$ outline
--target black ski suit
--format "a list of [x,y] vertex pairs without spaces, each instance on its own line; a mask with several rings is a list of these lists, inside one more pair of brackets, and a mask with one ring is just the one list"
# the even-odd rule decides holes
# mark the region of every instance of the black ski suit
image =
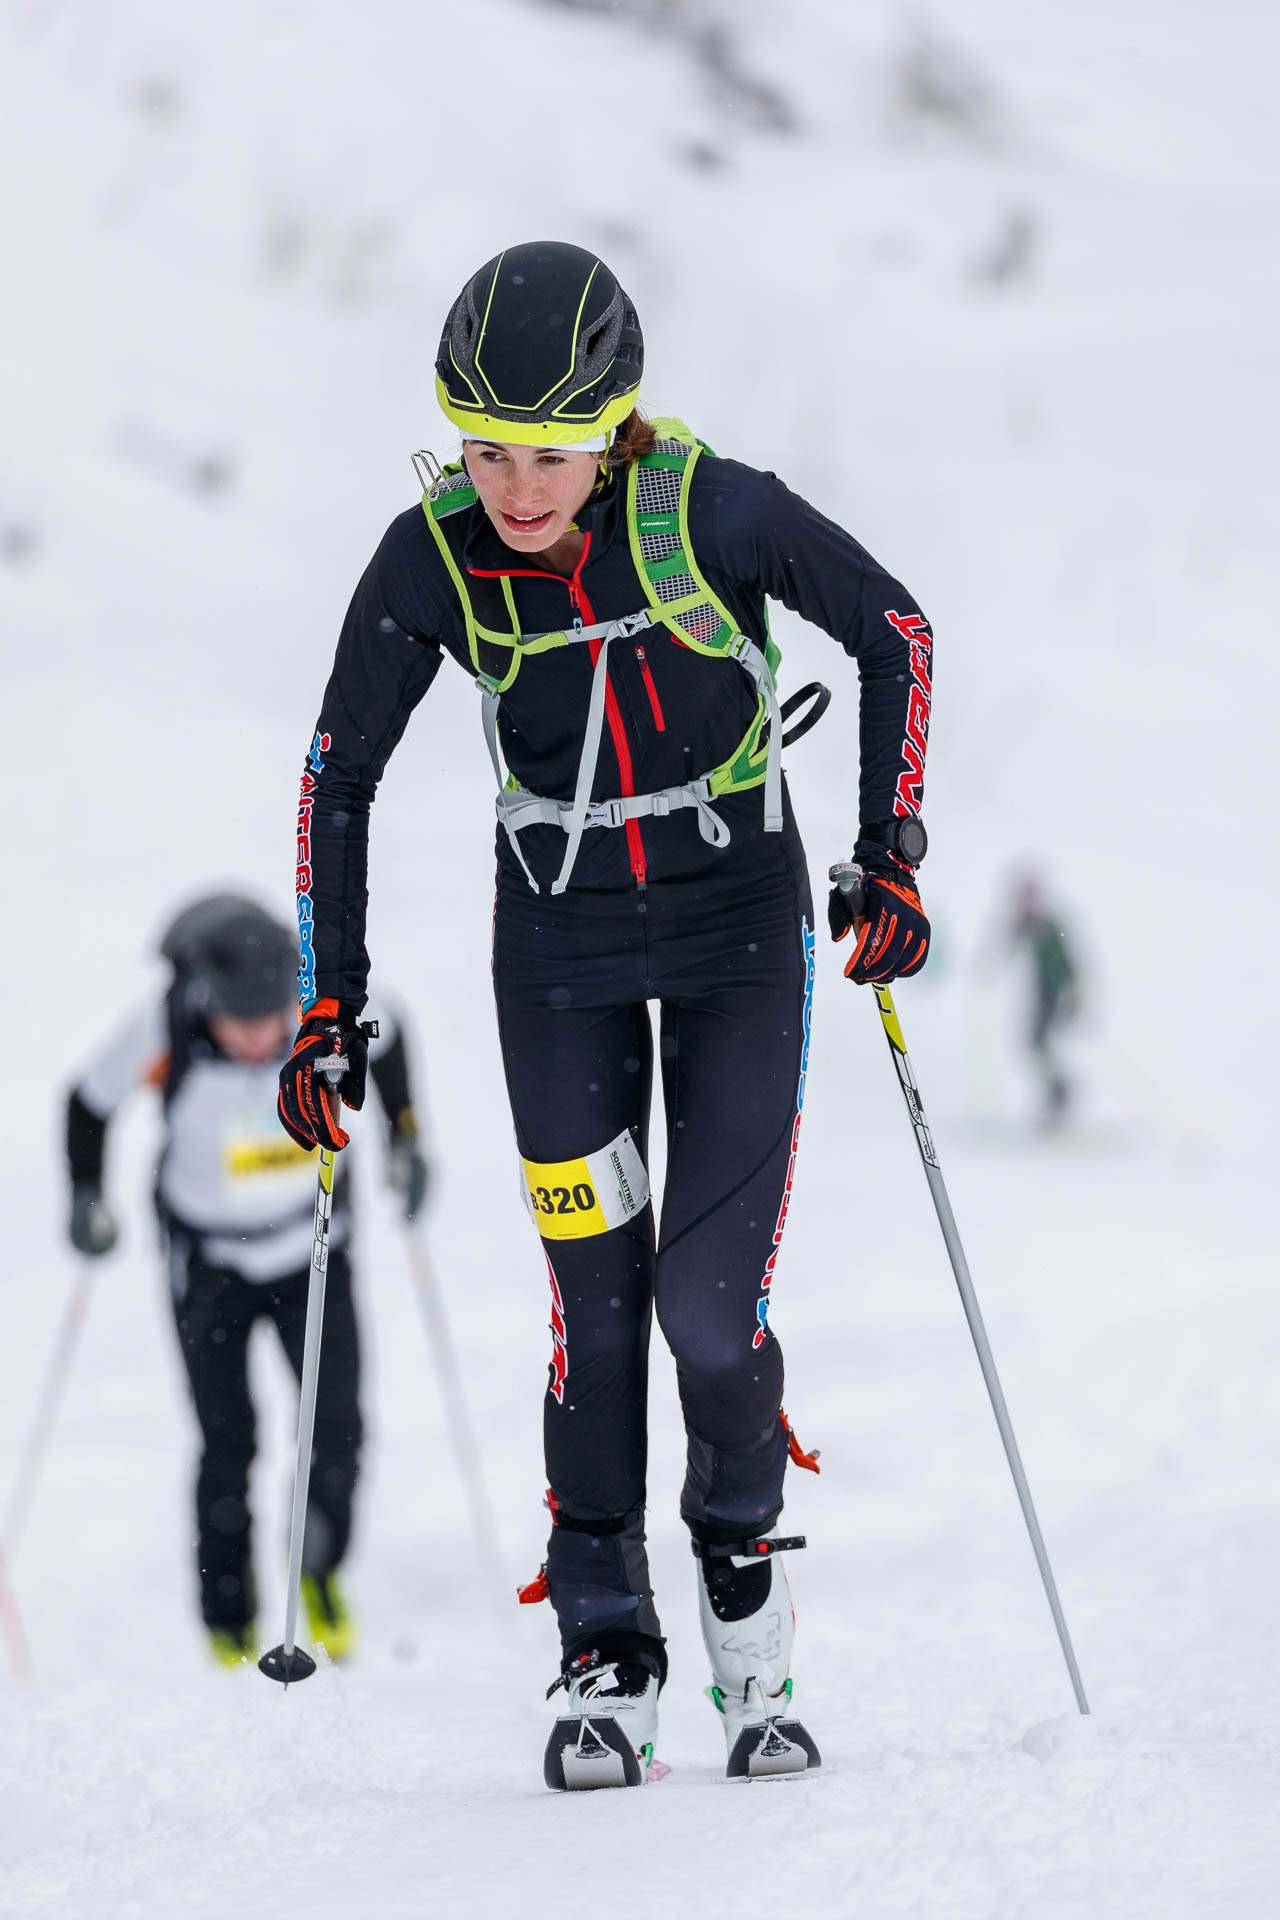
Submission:
[[[547,1575],[566,1653],[661,1645],[644,1552],[647,1348],[653,1311],[675,1356],[689,1448],[682,1511],[690,1525],[723,1542],[768,1529],[780,1513],[788,1442],[780,1417],[783,1357],[767,1318],[776,1254],[789,1201],[808,1049],[815,929],[804,856],[788,800],[783,833],[765,834],[758,788],[714,802],[732,837],[720,852],[703,839],[693,810],[585,833],[567,892],[550,893],[566,848],[561,828],[539,823],[521,831],[521,846],[541,889],[535,895],[499,831],[493,974],[506,1076],[521,1156],[547,1173],[527,1173],[550,1272],[553,1347],[544,1423],[553,1525]],[[368,813],[382,769],[446,652],[472,673],[458,596],[419,507],[394,521],[353,597],[304,775],[299,854],[304,994],[361,1007],[365,988],[364,912]],[[766,594],[828,631],[860,665],[860,821],[873,824],[919,808],[930,684],[928,629],[911,596],[849,536],[768,474],[704,455],[690,481],[689,542],[704,574],[745,633],[762,644]],[[734,751],[755,712],[756,692],[737,665],[690,650],[661,627],[611,647],[606,719],[591,798],[655,791],[708,773]],[[646,605],[628,546],[623,483],[610,478],[578,515],[586,549],[570,580],[505,547],[477,502],[443,523],[482,624],[506,629],[498,577],[506,573],[524,633],[614,619]],[[573,797],[593,669],[586,645],[528,657],[501,705],[500,737],[508,767],[525,788],[560,800]],[[659,1241],[651,1205],[607,1231],[577,1233],[591,1195],[572,1165],[607,1148],[646,1156],[652,1066],[648,1001],[661,1004],[659,1051],[669,1139]]]

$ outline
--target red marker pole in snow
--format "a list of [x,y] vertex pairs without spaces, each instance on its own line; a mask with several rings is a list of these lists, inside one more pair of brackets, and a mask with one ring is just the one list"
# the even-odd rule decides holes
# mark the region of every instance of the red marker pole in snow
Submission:
[[3,1551],[0,1549],[0,1632],[6,1643],[12,1668],[17,1676],[24,1679],[33,1677],[34,1667],[15,1593],[8,1574]]
[[11,1560],[15,1559],[69,1375],[90,1304],[93,1281],[89,1259],[81,1259],[63,1312],[27,1439],[24,1446],[0,1532]]
[[[1089,1709],[1074,1651],[976,1295],[889,987],[872,984],[882,1023],[905,1100],[944,1239],[1036,1559],[1080,1714],[1088,1715]],[[862,870],[853,863],[832,867],[829,877],[845,895],[854,916],[862,918]]]
[[87,1260],[80,1262],[54,1340],[54,1348],[37,1396],[35,1414],[13,1477],[13,1491],[4,1513],[4,1548],[0,1548],[0,1635],[10,1650],[10,1666],[27,1681],[36,1670],[5,1554],[12,1560],[27,1519],[56,1418],[88,1310],[92,1281]]
[[23,1447],[15,1479],[3,1520],[0,1553],[0,1636],[5,1640],[14,1672],[27,1679],[33,1675],[34,1665],[6,1559],[13,1560],[24,1528],[89,1306],[92,1287],[90,1262],[81,1259],[58,1329],[48,1367],[38,1395],[31,1428]]

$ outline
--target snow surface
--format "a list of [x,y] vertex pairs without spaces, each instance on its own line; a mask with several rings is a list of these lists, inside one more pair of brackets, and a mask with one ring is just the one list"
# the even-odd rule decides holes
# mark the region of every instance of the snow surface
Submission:
[[[717,447],[779,470],[911,582],[939,632],[925,896],[940,929],[936,963],[898,998],[1095,1710],[1077,1718],[874,1014],[823,957],[799,1180],[774,1301],[794,1421],[825,1472],[792,1480],[798,1695],[827,1760],[807,1781],[730,1787],[705,1700],[670,1363],[655,1366],[650,1537],[672,1660],[660,1746],[671,1776],[634,1795],[549,1797],[539,1767],[555,1653],[548,1616],[485,1590],[395,1225],[366,1166],[362,1284],[372,1435],[352,1577],[364,1657],[290,1691],[207,1668],[190,1601],[191,1438],[146,1205],[156,1117],[140,1104],[112,1146],[127,1245],[105,1264],[15,1578],[37,1664],[34,1684],[0,1678],[0,1914],[76,1919],[610,1912],[964,1917],[1272,1916],[1278,1897],[1280,1327],[1266,1134],[1275,1108],[1274,709],[1277,111],[1273,10],[1252,0],[1089,0],[1057,12],[984,0],[930,13],[892,0],[708,0],[618,9],[482,0],[462,6],[224,1],[212,17],[152,0],[12,0],[0,10],[0,256],[7,267],[0,383],[0,592],[6,663],[10,1010],[2,1198],[9,1251],[0,1304],[0,1498],[11,1479],[70,1282],[57,1142],[61,1089],[101,1030],[160,979],[150,946],[176,897],[233,878],[287,901],[296,775],[346,597],[388,519],[413,498],[408,450],[447,447],[428,378],[441,311],[468,271],[505,241],[551,232],[604,250],[639,302],[649,342],[649,404],[684,412]],[[371,947],[417,1012],[442,1179],[430,1230],[497,1507],[508,1589],[539,1563],[545,1277],[517,1197],[486,977],[493,818],[473,692],[445,672],[390,768],[373,824]],[[1055,1147],[1037,1137],[1007,1027],[1016,980],[977,961],[1011,863],[1030,857],[1084,922],[1094,1010],[1075,1051],[1091,1092],[1077,1130]],[[789,683],[829,677],[837,701],[789,768],[816,875],[850,842],[852,676],[824,638],[780,620]],[[259,1547],[268,1637],[278,1634],[291,1418],[281,1366],[264,1348]],[[770,131],[753,81],[773,86],[796,130]]]

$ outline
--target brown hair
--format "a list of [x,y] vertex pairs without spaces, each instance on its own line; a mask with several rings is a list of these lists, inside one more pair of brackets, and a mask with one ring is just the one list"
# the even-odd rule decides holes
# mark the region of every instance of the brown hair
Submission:
[[604,458],[604,465],[611,471],[624,471],[636,461],[653,450],[658,437],[652,425],[637,409],[633,409],[618,428]]

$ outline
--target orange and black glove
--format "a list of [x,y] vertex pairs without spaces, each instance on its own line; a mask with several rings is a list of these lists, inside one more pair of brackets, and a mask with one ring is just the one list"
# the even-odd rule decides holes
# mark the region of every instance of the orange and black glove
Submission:
[[[339,1124],[342,1104],[358,1111],[364,1106],[369,1040],[377,1035],[376,1022],[360,1022],[350,1009],[331,999],[316,1001],[301,1021],[291,1054],[281,1070],[277,1113],[288,1135],[306,1151],[319,1146],[335,1151],[347,1145],[350,1137]],[[321,1062],[342,1061],[342,1075],[333,1082],[320,1070]]]
[[829,870],[833,884],[827,909],[832,940],[840,941],[861,922],[855,949],[844,967],[845,976],[856,983],[885,985],[918,972],[926,960],[930,937],[930,924],[923,912],[911,869],[896,862],[872,869],[845,862]]

